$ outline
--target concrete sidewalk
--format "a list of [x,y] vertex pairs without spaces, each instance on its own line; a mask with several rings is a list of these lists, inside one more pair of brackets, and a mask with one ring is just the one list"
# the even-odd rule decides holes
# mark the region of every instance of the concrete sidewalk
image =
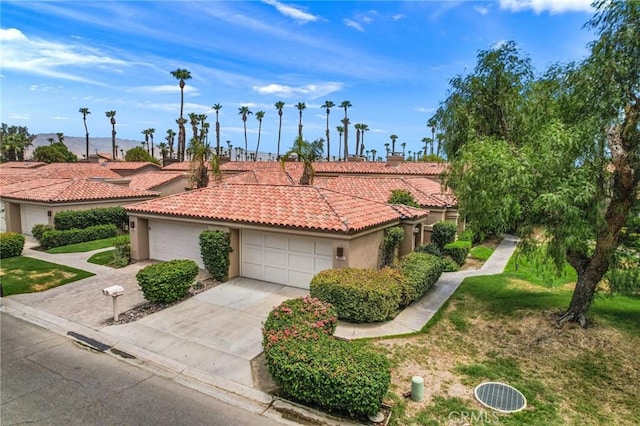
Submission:
[[[117,269],[87,263],[86,259],[97,252],[54,255],[26,248],[23,255],[71,266],[93,272],[95,276],[39,293],[17,295],[2,299],[2,310],[62,334],[76,333],[104,344],[112,354],[126,354],[133,357],[125,360],[159,371],[167,377],[226,401],[255,412],[266,412],[283,406],[304,416],[321,419],[324,424],[349,424],[343,421],[276,398],[255,388],[251,361],[261,353],[261,326],[271,309],[285,300],[306,295],[308,291],[276,284],[241,278],[231,280],[173,306],[129,324],[108,326],[107,321],[113,316],[111,299],[102,295],[101,289],[116,284],[125,287],[125,294],[119,301],[122,312],[145,302],[134,277],[137,271],[150,263],[144,262]],[[507,235],[481,270],[444,273],[432,290],[408,307],[392,321],[373,324],[353,324],[339,322],[336,335],[348,339],[394,335],[419,331],[448,299],[466,276],[488,275],[502,272],[516,247],[517,238]]]

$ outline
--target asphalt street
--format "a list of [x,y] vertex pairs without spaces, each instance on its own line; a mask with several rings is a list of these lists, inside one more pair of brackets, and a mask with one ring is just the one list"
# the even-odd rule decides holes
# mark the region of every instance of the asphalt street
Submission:
[[277,425],[273,420],[230,405],[131,364],[119,360],[112,356],[83,346],[70,339],[4,313],[0,313],[0,371],[0,423],[4,426],[24,424],[51,425]]

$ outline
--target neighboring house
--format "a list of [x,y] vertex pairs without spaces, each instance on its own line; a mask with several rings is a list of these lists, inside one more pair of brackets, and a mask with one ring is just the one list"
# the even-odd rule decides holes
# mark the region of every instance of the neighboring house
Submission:
[[114,162],[109,162],[101,163],[101,165],[118,174],[123,177],[127,177],[133,175],[150,171],[159,171],[163,169],[157,164],[150,162],[138,162],[116,161]]
[[129,188],[136,189],[143,189],[159,193],[161,197],[183,192],[189,187],[189,179],[188,175],[182,172],[165,172],[159,171],[149,171],[129,176],[125,181]]
[[86,210],[91,208],[121,206],[157,197],[158,193],[145,190],[139,190],[103,182],[85,179],[47,178],[37,178],[25,180],[10,176],[0,178],[0,199],[4,206],[5,211],[6,231],[15,232],[31,235],[31,230],[35,224],[46,224],[53,225],[53,218],[57,212],[65,210]]
[[399,254],[408,253],[422,243],[423,228],[429,211],[400,205],[391,205],[314,186],[257,184],[236,184],[223,182],[209,187],[126,206],[130,219],[131,255],[134,260],[153,259],[157,260],[192,259],[202,268],[199,240],[200,233],[207,229],[222,230],[231,234],[232,251],[229,277],[241,276],[308,289],[312,277],[323,269],[348,267],[375,268],[379,266],[384,230],[393,226],[401,226],[405,231],[405,238],[400,245]]
[[457,200],[450,190],[444,190],[439,182],[423,177],[372,177],[348,176],[330,177],[317,177],[314,182],[314,186],[324,187],[344,193],[369,199],[380,202],[388,202],[393,190],[404,190],[409,192],[421,207],[429,210],[428,224],[424,228],[424,242],[431,242],[432,225],[439,221],[448,221],[456,223],[458,232],[463,232],[465,224],[464,220],[459,214],[457,207]]

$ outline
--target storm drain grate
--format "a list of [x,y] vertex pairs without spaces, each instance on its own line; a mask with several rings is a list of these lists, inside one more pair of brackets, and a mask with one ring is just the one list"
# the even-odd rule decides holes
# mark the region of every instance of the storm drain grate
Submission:
[[504,413],[511,413],[520,411],[526,407],[526,399],[522,393],[513,387],[499,382],[488,382],[480,384],[476,387],[474,393],[477,400],[485,406],[494,410]]
[[104,352],[112,347],[96,340],[72,331],[70,331],[66,334],[85,344],[99,351]]

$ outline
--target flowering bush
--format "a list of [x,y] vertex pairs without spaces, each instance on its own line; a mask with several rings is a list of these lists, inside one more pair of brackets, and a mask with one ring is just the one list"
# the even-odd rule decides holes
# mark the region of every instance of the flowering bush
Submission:
[[389,387],[391,378],[389,362],[384,356],[369,349],[366,344],[358,344],[337,340],[333,336],[337,323],[336,310],[331,305],[313,297],[307,296],[303,298],[288,300],[272,310],[264,324],[263,333],[263,345],[268,366],[271,376],[282,390],[295,399],[334,411],[336,410],[358,416],[374,414],[379,411],[383,398]]

